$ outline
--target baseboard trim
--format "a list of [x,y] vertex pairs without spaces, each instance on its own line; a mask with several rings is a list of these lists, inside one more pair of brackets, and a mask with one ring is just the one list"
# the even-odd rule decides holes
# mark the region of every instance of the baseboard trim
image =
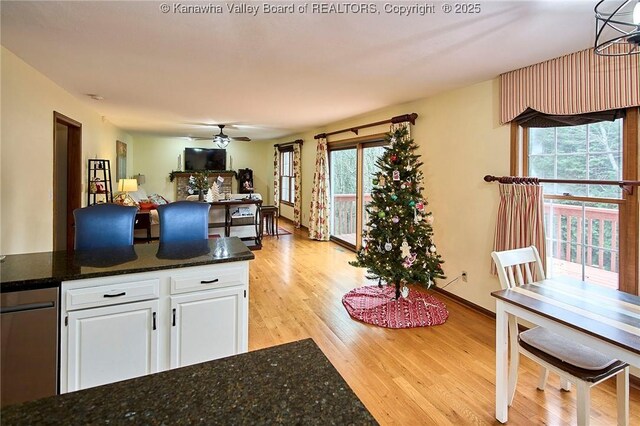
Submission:
[[496,318],[496,314],[493,312],[485,308],[471,302],[463,298],[438,287],[433,287],[433,289],[444,296],[453,300],[460,304],[461,304],[482,314],[491,318],[494,319]]

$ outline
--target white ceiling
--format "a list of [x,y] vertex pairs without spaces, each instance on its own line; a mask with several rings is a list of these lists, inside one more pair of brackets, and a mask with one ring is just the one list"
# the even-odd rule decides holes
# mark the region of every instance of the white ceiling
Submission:
[[[435,2],[436,14],[403,16],[383,12],[384,2],[374,2],[380,14],[246,14],[230,14],[225,5],[239,2],[185,2],[181,4],[221,5],[225,12],[218,14],[161,13],[159,1],[94,2],[23,2],[1,1],[1,44],[126,131],[183,136],[208,136],[217,131],[194,123],[237,123],[249,126],[224,131],[230,135],[264,139],[282,136],[394,104],[414,100],[495,77],[501,73],[592,46],[594,35],[594,1],[480,1],[480,14],[443,14],[441,2]],[[419,1],[388,1],[394,5],[426,4]],[[105,97],[101,102],[86,97],[89,92]],[[166,1],[171,9],[180,2]],[[263,1],[245,3],[261,7]]]

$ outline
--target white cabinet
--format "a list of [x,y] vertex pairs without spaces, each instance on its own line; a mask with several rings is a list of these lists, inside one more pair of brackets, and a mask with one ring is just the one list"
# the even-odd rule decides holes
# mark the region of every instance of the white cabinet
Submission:
[[228,263],[153,271],[63,282],[61,296],[60,349],[60,392],[64,393],[187,365],[245,352],[248,348],[248,260]]
[[247,340],[244,336],[244,331],[247,327],[245,311],[246,307],[244,302],[246,291],[240,287],[232,287],[216,290],[202,291],[180,296],[171,296],[171,313],[172,317],[171,338],[171,352],[170,367],[174,368],[193,364],[236,354],[247,350]]
[[68,332],[67,391],[73,391],[149,374],[158,371],[157,315],[159,304],[157,300],[142,302],[128,303],[117,305],[69,312],[68,317]]

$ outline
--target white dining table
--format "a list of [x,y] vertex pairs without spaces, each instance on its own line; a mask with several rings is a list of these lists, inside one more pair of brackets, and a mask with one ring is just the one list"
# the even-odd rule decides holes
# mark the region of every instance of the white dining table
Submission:
[[508,320],[511,315],[546,328],[562,336],[590,347],[604,354],[640,368],[640,297],[626,293],[578,281],[571,282],[562,280],[548,279],[523,286],[491,293],[496,299],[496,419],[502,423],[508,422]]

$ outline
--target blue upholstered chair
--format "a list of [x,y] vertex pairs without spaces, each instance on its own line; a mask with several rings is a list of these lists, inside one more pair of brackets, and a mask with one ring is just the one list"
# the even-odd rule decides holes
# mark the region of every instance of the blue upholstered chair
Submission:
[[208,239],[208,223],[210,206],[208,203],[185,201],[180,201],[172,203],[158,206],[157,210],[159,217],[159,237],[161,243],[191,241]]
[[103,248],[129,246],[133,245],[133,234],[135,218],[137,211],[137,207],[131,207],[114,204],[97,204],[89,207],[75,209],[73,213],[75,222],[75,249],[79,250]]

